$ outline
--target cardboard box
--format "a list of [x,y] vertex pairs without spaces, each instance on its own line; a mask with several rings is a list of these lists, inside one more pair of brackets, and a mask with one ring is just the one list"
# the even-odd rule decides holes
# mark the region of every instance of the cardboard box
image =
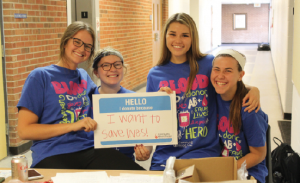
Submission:
[[176,181],[177,183],[179,179],[187,181],[192,182],[200,182],[200,180],[197,172],[196,171],[195,165],[191,165],[193,166],[186,167],[177,171],[175,171],[176,175]]
[[[226,181],[232,182],[235,183],[241,183],[237,181],[233,181],[237,179],[237,162],[234,157],[212,157],[214,158],[210,158],[188,159],[176,159],[175,162],[174,167],[175,173],[176,171],[184,169],[193,165],[195,165],[195,169],[194,174],[198,174],[197,175],[201,181],[201,183],[204,182],[216,182],[220,183]],[[255,180],[248,180],[241,182],[242,183],[252,183],[257,181]],[[193,180],[189,182],[195,182]]]
[[[228,181],[214,182],[197,182],[200,183],[257,183],[257,181],[255,180],[231,180],[233,181]],[[181,180],[177,183],[190,183],[190,182],[183,180]]]

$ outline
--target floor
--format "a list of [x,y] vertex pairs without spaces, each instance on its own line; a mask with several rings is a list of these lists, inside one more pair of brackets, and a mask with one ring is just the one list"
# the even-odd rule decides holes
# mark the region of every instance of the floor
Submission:
[[[258,87],[260,91],[260,95],[261,107],[264,112],[268,115],[269,119],[269,123],[271,127],[271,138],[276,137],[282,140],[281,135],[277,121],[283,119],[282,109],[281,106],[277,84],[273,65],[270,51],[257,51],[257,44],[226,44],[215,49],[210,53],[214,54],[221,49],[234,49],[242,53],[246,56],[247,60],[245,67],[245,75],[243,79],[244,83],[249,85]],[[11,166],[10,162],[12,157],[7,157],[0,161],[0,168],[10,168]],[[137,162],[146,169],[149,169],[150,164],[150,160],[142,162]],[[30,167],[32,160],[31,155],[31,151],[24,153],[28,160]],[[272,140],[271,149],[276,148],[276,144]],[[145,92],[145,88],[141,88],[138,92]]]

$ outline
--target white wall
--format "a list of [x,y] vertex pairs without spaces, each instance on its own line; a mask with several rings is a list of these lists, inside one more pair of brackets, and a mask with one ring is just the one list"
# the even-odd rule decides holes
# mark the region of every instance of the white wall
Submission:
[[271,45],[272,57],[275,69],[281,100],[283,111],[285,113],[291,113],[292,111],[292,66],[292,62],[293,30],[293,21],[292,8],[294,3],[293,0],[272,0],[272,7],[271,11],[273,12],[273,27],[271,31],[271,41],[272,39]]
[[174,14],[177,13],[183,13],[181,12],[188,14],[190,14],[190,0],[169,0],[168,3],[168,7],[169,17]]
[[297,89],[294,85],[293,90],[293,97],[292,112],[292,116],[291,133],[291,145],[294,151],[300,153],[300,136],[299,132],[300,126],[300,112],[299,114],[300,108],[300,100],[299,91],[297,91]]
[[293,51],[294,49],[293,56],[293,76],[292,78],[294,86],[293,87],[293,97],[292,114],[292,118],[291,139],[291,143],[292,147],[296,152],[300,153],[300,135],[299,131],[300,127],[300,112],[299,114],[300,108],[300,80],[299,76],[300,62],[299,63],[300,55],[300,51],[299,53],[300,45],[300,37],[299,33],[300,29],[300,3],[299,1],[295,1],[294,8],[295,6],[294,25],[294,38]]
[[221,40],[222,22],[222,5],[220,0],[215,0],[211,3],[213,3],[213,48],[218,47],[220,44],[221,46]]

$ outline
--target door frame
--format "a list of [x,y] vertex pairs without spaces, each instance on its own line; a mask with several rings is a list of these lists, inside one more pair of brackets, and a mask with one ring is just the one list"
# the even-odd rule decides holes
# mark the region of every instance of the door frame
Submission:
[[[2,56],[0,59],[2,59],[2,67],[3,85],[3,94],[4,98],[5,120],[5,124],[6,148],[6,155],[7,157],[10,153],[9,152],[9,142],[8,125],[8,107],[7,94],[7,90],[6,73],[5,56],[5,48],[4,31],[4,27],[3,14],[3,10],[1,5],[0,7],[0,17],[1,23],[0,28],[1,36],[0,51],[2,51],[1,48],[3,49]],[[0,0],[0,4],[2,5],[2,0]]]

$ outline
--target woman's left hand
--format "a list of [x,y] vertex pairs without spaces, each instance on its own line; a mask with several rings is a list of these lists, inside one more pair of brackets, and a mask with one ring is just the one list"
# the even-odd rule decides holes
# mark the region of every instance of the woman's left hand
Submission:
[[256,114],[258,112],[261,106],[260,105],[260,96],[259,89],[256,87],[251,87],[251,88],[244,98],[243,97],[243,102],[242,106],[244,107],[247,106],[244,111],[244,112],[248,111],[249,113],[254,110],[255,110]]

